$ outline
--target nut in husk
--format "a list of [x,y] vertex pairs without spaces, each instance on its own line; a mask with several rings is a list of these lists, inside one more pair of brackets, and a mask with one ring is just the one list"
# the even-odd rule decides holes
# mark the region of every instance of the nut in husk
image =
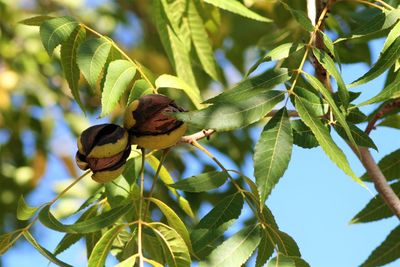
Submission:
[[82,133],[78,139],[78,150],[76,154],[76,161],[79,168],[83,170],[89,169],[93,172],[92,179],[100,183],[104,183],[116,179],[123,171],[125,166],[126,160],[131,152],[131,148],[127,131],[123,128],[114,124],[102,124],[90,127],[84,131]]
[[176,144],[184,134],[186,131],[187,127],[186,123],[178,120],[172,115],[169,113],[184,112],[184,109],[176,105],[174,101],[164,95],[156,94],[148,94],[132,102],[126,110],[124,120],[124,126],[128,131],[131,138],[131,143],[147,149],[162,149],[170,147]]

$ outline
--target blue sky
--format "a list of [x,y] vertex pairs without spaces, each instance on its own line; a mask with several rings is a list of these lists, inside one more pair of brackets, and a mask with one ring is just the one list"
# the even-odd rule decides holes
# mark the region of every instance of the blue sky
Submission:
[[[285,174],[273,191],[267,202],[282,230],[288,233],[297,241],[304,259],[309,262],[311,266],[322,267],[345,267],[357,266],[365,260],[374,248],[380,244],[394,227],[398,225],[398,220],[393,218],[366,224],[348,225],[349,220],[372,198],[370,193],[353,181],[332,163],[320,148],[310,149],[304,149],[294,146],[291,161]],[[20,242],[2,258],[5,267],[24,266],[48,266],[48,261],[31,247],[27,242]],[[50,167],[41,183],[39,190],[29,197],[30,203],[43,203],[53,195],[51,185],[56,181],[69,178],[60,164],[54,158],[50,158]],[[400,146],[397,131],[387,128],[379,128],[378,132],[374,131],[370,134],[380,151],[372,153],[377,161]],[[61,238],[62,234],[46,229],[37,222],[35,234],[42,245],[52,250]],[[59,257],[74,266],[85,266],[86,261],[83,243],[81,241]],[[354,90],[366,92],[358,101],[370,98],[381,89],[384,81],[384,74],[377,79],[363,86],[358,87]],[[343,75],[345,80],[348,84],[367,71],[367,66],[363,64],[343,66]],[[362,175],[364,170],[356,157],[346,144],[335,135],[335,139],[348,157],[352,167],[357,174]],[[378,52],[383,44],[382,39],[371,43],[373,54],[373,62],[377,58]],[[246,164],[246,174],[252,176],[253,172],[251,159],[247,159]],[[71,138],[65,133],[65,126],[59,124],[57,131],[65,136],[66,141]],[[263,125],[259,125],[253,132],[255,138],[258,138]],[[386,266],[399,266],[399,261]],[[107,266],[114,262],[110,256]],[[371,191],[375,192],[373,185],[369,184]],[[75,147],[69,152],[74,154]],[[74,140],[69,140],[70,144],[74,144]],[[368,108],[363,111],[372,110]]]

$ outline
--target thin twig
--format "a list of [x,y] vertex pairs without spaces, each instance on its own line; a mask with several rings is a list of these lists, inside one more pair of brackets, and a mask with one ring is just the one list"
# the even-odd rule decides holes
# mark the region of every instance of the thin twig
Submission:
[[144,262],[143,259],[144,257],[142,249],[142,225],[143,223],[142,218],[142,214],[144,194],[144,172],[145,166],[144,168],[145,160],[145,150],[143,147],[141,150],[142,155],[141,156],[142,162],[141,160],[142,167],[141,165],[140,178],[140,193],[139,204],[138,225],[138,248],[139,262],[139,266],[142,267],[144,266]]
[[386,114],[394,110],[395,109],[400,108],[400,98],[386,104],[380,108],[380,109],[373,117],[368,123],[368,124],[365,130],[365,133],[370,134],[370,133],[375,127],[376,122],[380,119]]

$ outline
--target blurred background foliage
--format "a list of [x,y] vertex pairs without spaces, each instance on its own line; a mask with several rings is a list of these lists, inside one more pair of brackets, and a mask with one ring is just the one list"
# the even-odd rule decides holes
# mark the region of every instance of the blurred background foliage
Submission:
[[[114,39],[127,54],[151,70],[156,76],[167,73],[174,74],[156,29],[149,0],[104,0],[100,1],[68,0],[0,0],[0,233],[19,227],[15,214],[18,199],[21,194],[27,196],[47,183],[51,183],[55,191],[63,187],[66,178],[78,177],[78,172],[74,162],[77,134],[96,121],[100,111],[100,92],[91,90],[83,78],[79,83],[82,101],[87,110],[86,116],[73,99],[61,69],[58,52],[50,58],[41,44],[38,28],[17,24],[20,20],[37,15],[71,15],[101,33]],[[244,0],[243,3],[262,15],[272,19],[275,23],[261,23],[219,10],[205,3],[203,8],[208,8],[209,17],[204,18],[220,69],[221,82],[212,81],[201,69],[195,58],[193,63],[195,76],[204,100],[211,97],[240,80],[249,68],[266,52],[280,44],[291,42],[303,42],[307,40],[307,34],[283,6],[272,0]],[[242,171],[251,159],[254,143],[251,126],[237,131],[218,134],[218,138],[211,137],[207,144],[217,156],[229,161],[230,168]],[[327,19],[327,31],[333,38],[345,36],[380,10],[365,8],[354,2],[340,1]],[[213,169],[214,165],[186,147],[180,146],[172,151],[165,165],[176,178]],[[337,47],[341,63],[371,62],[368,43],[358,39],[340,43]],[[57,206],[58,215],[68,214],[97,189],[93,182],[87,181],[69,193]],[[206,202],[213,206],[221,197],[206,193],[186,195],[196,214],[200,206]],[[178,103],[188,109],[193,108],[186,96],[176,91],[171,91],[167,93],[175,98]],[[106,120],[121,123],[123,111],[121,104],[121,109],[115,110]],[[296,9],[306,10],[305,1],[291,0],[286,2]],[[291,57],[284,65],[296,68],[299,58]],[[159,189],[158,195],[165,199],[171,198],[164,186]],[[367,38],[379,38],[388,33],[384,30]],[[59,173],[54,175],[51,164],[57,164]],[[232,192],[231,188],[223,187],[221,194]],[[386,1],[396,7],[398,1]],[[257,71],[265,69],[262,63]],[[171,206],[175,201],[168,201]]]

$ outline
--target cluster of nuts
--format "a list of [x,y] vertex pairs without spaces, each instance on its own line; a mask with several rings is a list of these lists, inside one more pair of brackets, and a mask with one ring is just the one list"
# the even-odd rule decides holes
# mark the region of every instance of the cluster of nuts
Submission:
[[124,127],[114,124],[104,124],[92,126],[82,132],[78,140],[78,150],[76,154],[76,161],[79,168],[83,170],[90,169],[93,173],[92,178],[99,183],[103,183],[108,182],[116,178],[123,172],[126,161],[130,154],[132,143],[142,148],[151,149],[163,149],[175,145],[184,134],[187,127],[185,123],[178,120],[169,113],[182,112],[185,110],[175,104],[173,100],[163,95],[157,94],[150,94],[142,97],[132,102],[127,108],[124,117]]

